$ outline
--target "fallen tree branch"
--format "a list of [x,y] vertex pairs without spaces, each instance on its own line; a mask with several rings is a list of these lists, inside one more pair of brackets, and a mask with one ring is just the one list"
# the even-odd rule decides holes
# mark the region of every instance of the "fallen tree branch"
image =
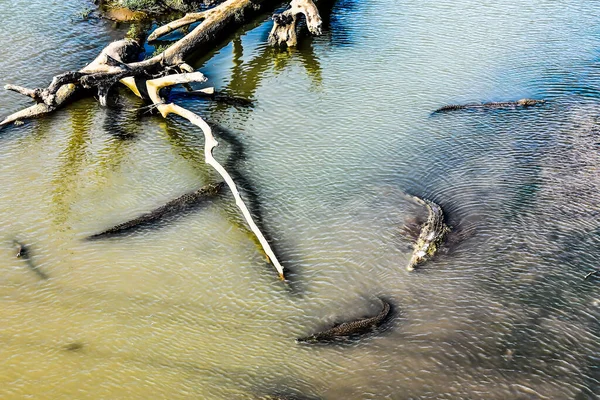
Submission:
[[[123,72],[124,68],[120,66],[114,67],[115,61],[121,64],[136,60],[141,50],[140,45],[134,41],[125,39],[109,43],[94,60],[79,71],[63,73],[55,76],[47,88],[28,89],[17,85],[6,85],[5,89],[14,91],[29,97],[39,103],[10,115],[0,122],[0,127],[16,121],[42,116],[57,109],[66,103],[78,92],[85,87],[92,87],[80,83],[91,76],[99,77],[103,74],[108,78]],[[104,101],[108,90],[103,87],[99,90],[101,97],[101,101]]]
[[[193,14],[183,21],[161,30],[165,32],[177,25],[183,23],[187,24],[202,20],[198,26],[163,52],[149,59],[136,62],[142,49],[140,41],[125,39],[111,43],[103,49],[96,59],[79,71],[67,72],[55,76],[51,84],[46,89],[29,89],[17,86],[10,86],[8,90],[14,90],[35,100],[38,104],[12,114],[0,122],[0,128],[12,122],[44,115],[57,109],[66,103],[83,88],[97,88],[100,102],[104,105],[109,91],[115,83],[130,76],[156,77],[170,73],[171,68],[185,65],[186,60],[196,53],[219,41],[230,32],[228,28],[235,24],[242,23],[266,5],[272,4],[275,0],[228,0],[207,11]],[[306,16],[308,28],[315,34],[320,34],[321,19],[316,8],[311,0],[293,0],[291,12],[302,13]],[[161,33],[160,28],[150,36],[155,39]],[[58,91],[67,86],[60,94]]]
[[180,28],[190,25],[194,23],[202,20],[206,18],[207,13],[209,13],[213,10],[208,10],[208,11],[196,13],[188,13],[183,17],[179,19],[173,21],[156,29],[148,38],[148,42],[154,41],[161,37],[174,31]]
[[0,128],[11,123],[44,115],[53,111],[68,101],[77,91],[77,87],[73,84],[69,84],[61,87],[57,92],[54,99],[54,105],[48,105],[42,102],[24,109],[16,112],[10,115],[0,122]]
[[206,81],[206,77],[200,71],[196,73],[173,75],[146,81],[148,95],[160,113],[165,118],[171,113],[176,114],[186,119],[201,129],[205,137],[205,157],[206,163],[212,166],[223,178],[229,187],[236,201],[236,204],[241,211],[252,231],[258,239],[269,260],[275,267],[281,279],[285,279],[283,267],[279,262],[266,239],[254,221],[247,207],[241,197],[235,183],[229,174],[224,168],[214,157],[212,153],[214,149],[218,144],[212,133],[210,126],[198,115],[184,108],[172,103],[165,104],[159,95],[159,90],[164,87],[180,84],[194,82],[202,82]]
[[30,89],[20,86],[8,84],[3,87],[7,90],[15,91],[16,92],[32,98],[33,100],[38,101],[42,101],[41,94],[41,90],[39,89]]

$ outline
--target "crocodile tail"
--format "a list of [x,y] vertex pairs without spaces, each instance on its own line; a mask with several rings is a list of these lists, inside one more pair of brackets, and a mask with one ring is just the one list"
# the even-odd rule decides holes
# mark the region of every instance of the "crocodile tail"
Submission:
[[453,104],[451,105],[447,105],[437,109],[432,113],[441,113],[446,112],[463,109],[467,108],[467,106],[465,105],[459,105]]
[[383,322],[385,320],[389,317],[391,310],[391,304],[383,298],[379,298],[379,299],[382,303],[382,309],[379,314],[380,319],[379,323]]

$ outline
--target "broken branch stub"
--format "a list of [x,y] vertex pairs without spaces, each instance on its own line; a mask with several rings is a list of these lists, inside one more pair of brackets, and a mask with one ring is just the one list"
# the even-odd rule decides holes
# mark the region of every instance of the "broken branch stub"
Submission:
[[298,20],[298,15],[303,14],[306,20],[306,24],[311,34],[317,36],[321,34],[322,20],[316,6],[312,0],[292,0],[290,4],[291,8],[279,14],[273,15],[274,24],[269,36],[269,44],[277,46],[285,46],[292,47],[297,45],[297,41],[296,24]]
[[280,279],[285,280],[283,268],[270,246],[268,242],[254,221],[237,188],[235,183],[229,174],[225,169],[213,156],[212,152],[218,143],[212,134],[212,130],[208,124],[198,115],[182,107],[172,103],[166,104],[160,97],[159,92],[161,88],[178,84],[194,82],[202,82],[206,81],[206,77],[199,72],[173,75],[146,81],[148,95],[160,113],[165,118],[171,113],[176,114],[184,118],[201,129],[205,138],[205,157],[206,163],[212,166],[223,178],[229,187],[236,201],[236,204],[241,211],[252,232],[256,235],[265,253],[279,274]]

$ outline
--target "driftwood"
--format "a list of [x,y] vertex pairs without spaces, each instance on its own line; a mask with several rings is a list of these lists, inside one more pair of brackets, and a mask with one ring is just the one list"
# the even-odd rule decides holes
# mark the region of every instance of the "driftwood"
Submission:
[[108,44],[94,60],[79,71],[63,73],[55,76],[47,88],[28,89],[20,86],[6,84],[5,89],[14,91],[32,98],[37,104],[12,114],[0,122],[0,127],[16,121],[37,117],[54,111],[66,103],[76,94],[85,88],[97,87],[102,105],[106,103],[106,96],[110,88],[119,80],[119,76],[134,71],[125,63],[135,60],[141,52],[140,44],[133,40],[125,39]]
[[[149,38],[153,40],[180,27],[202,20],[198,26],[163,52],[149,59],[135,62],[141,50],[140,41],[126,39],[114,42],[105,47],[95,60],[80,70],[63,73],[55,76],[47,88],[30,89],[14,85],[6,85],[5,89],[16,91],[35,100],[37,104],[12,114],[0,122],[1,127],[13,122],[41,116],[54,111],[69,101],[83,88],[97,90],[100,101],[105,106],[108,92],[118,82],[127,77],[154,78],[177,72],[194,54],[207,49],[229,34],[231,26],[241,24],[266,6],[272,5],[273,0],[228,0],[213,8],[201,13],[187,14],[187,16],[157,29]],[[302,12],[314,21],[310,26],[311,32],[320,33],[321,20],[317,10],[311,0],[303,0],[313,5]],[[191,72],[185,68],[184,72]]]
[[254,221],[247,207],[243,201],[233,180],[227,171],[216,160],[212,155],[213,149],[219,145],[212,133],[210,126],[198,115],[184,108],[172,103],[166,105],[159,95],[159,91],[161,88],[177,84],[201,81],[207,80],[200,72],[190,74],[172,75],[152,80],[146,82],[147,90],[150,98],[160,113],[165,118],[172,113],[181,116],[200,128],[203,132],[205,137],[205,157],[206,163],[212,166],[223,178],[229,187],[236,200],[236,204],[241,211],[252,231],[258,239],[270,261],[276,269],[281,279],[285,279],[283,267],[278,260],[264,236]]
[[306,26],[313,35],[321,35],[322,21],[317,8],[312,0],[293,0],[290,4],[291,8],[279,14],[273,15],[274,24],[269,36],[269,44],[274,45],[293,47],[297,45],[297,30],[296,25],[300,14],[305,15]]

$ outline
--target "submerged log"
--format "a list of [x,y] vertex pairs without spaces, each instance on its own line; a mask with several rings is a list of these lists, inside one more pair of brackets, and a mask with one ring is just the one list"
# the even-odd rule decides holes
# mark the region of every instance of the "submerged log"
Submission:
[[[63,73],[55,76],[47,88],[28,89],[17,85],[6,85],[5,89],[20,93],[33,99],[37,104],[12,114],[0,122],[0,127],[21,120],[42,116],[56,110],[65,104],[84,88],[92,86],[85,84],[86,80],[93,83],[94,76],[105,74],[114,78],[125,71],[123,65],[136,59],[142,50],[140,44],[134,40],[125,39],[109,43],[93,61],[78,71]],[[96,86],[101,97],[100,101],[104,104],[109,88],[119,80],[117,79],[110,83],[110,79],[98,80]]]

